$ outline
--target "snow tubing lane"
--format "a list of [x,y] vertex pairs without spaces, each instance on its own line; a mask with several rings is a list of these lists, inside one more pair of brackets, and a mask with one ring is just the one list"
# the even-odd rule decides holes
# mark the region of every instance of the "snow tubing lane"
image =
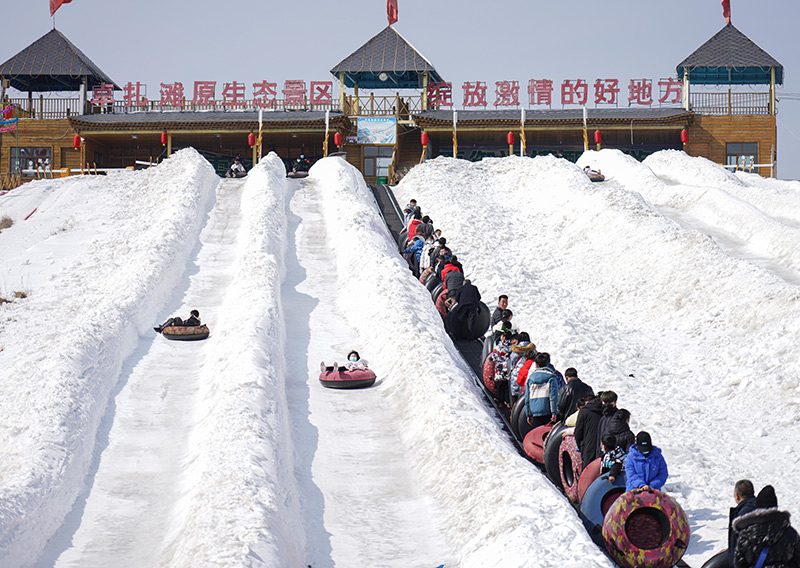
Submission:
[[579,480],[583,467],[582,459],[576,443],[573,433],[566,433],[562,438],[559,450],[559,469],[562,486],[565,494],[572,503],[578,503],[578,488]]
[[584,525],[591,538],[599,545],[604,546],[602,535],[602,527],[606,512],[610,509],[616,499],[625,492],[626,476],[624,472],[614,480],[613,484],[608,480],[608,476],[603,475],[590,484],[583,496],[580,505],[580,515]]
[[439,282],[432,290],[431,293],[431,297],[434,302],[436,301],[436,300],[443,291],[444,293],[444,288],[443,283]]
[[319,379],[320,383],[327,388],[338,389],[356,389],[370,387],[375,383],[376,379],[375,373],[369,369],[364,370],[342,371],[324,371],[320,374]]
[[728,557],[728,548],[715,555],[703,564],[701,568],[729,568]]
[[546,438],[552,429],[554,424],[548,424],[532,429],[525,437],[523,441],[523,449],[528,457],[538,464],[543,465],[544,461],[544,446]]
[[614,561],[624,568],[634,568],[644,566],[651,568],[668,568],[674,566],[686,551],[690,535],[688,519],[679,504],[667,494],[657,490],[642,491],[635,490],[622,494],[614,503],[604,518],[602,532],[606,548]]
[[548,477],[554,485],[563,490],[559,466],[559,454],[561,442],[564,435],[568,429],[563,423],[559,422],[552,429],[546,441],[544,449],[544,465]]
[[602,465],[602,458],[597,458],[586,466],[580,476],[578,484],[578,504],[582,501],[584,495],[589,486],[601,475]]
[[166,327],[162,330],[162,334],[165,338],[170,340],[191,341],[206,339],[210,333],[209,327],[205,325],[197,326],[171,326]]
[[495,362],[491,361],[487,358],[486,358],[483,364],[482,373],[482,379],[485,386],[491,393],[495,397],[497,396],[496,387],[494,378],[495,374]]
[[[491,316],[488,308],[482,301],[478,304],[457,304],[448,314],[445,324],[446,331],[452,335],[457,339],[470,340],[474,340],[479,338],[484,335],[488,328]],[[473,313],[474,317],[470,318]]]

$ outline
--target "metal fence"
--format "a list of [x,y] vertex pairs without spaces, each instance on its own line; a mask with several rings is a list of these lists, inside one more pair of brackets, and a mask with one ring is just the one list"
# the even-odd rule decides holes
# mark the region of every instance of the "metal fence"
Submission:
[[701,92],[699,93],[690,93],[690,107],[693,112],[703,115],[770,115],[770,96],[767,92],[745,93],[727,92],[723,93],[711,92]]

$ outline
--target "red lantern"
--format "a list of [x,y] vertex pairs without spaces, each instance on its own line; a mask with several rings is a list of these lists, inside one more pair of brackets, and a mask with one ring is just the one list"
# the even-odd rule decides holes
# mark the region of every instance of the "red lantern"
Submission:
[[13,107],[14,106],[10,105],[4,110],[4,117],[5,119],[9,119],[12,117],[12,113]]
[[680,137],[681,141],[684,145],[688,143],[688,131],[684,128],[681,132]]
[[595,144],[599,144],[598,145],[602,143],[602,135],[600,130],[596,130],[594,133],[594,140]]
[[248,136],[248,145],[251,147],[255,146],[256,142],[256,139],[254,133],[250,132]]
[[507,142],[509,146],[513,146],[515,142],[515,136],[513,132],[508,132],[507,137]]
[[342,137],[341,133],[337,132],[334,135],[334,142],[337,147],[341,147],[342,143]]
[[79,134],[76,134],[73,139],[73,145],[74,149],[79,149],[81,145],[81,138]]
[[160,139],[163,146],[165,146],[167,143],[168,139],[168,135],[166,131],[165,131],[161,133],[161,137]]
[[421,137],[421,143],[423,147],[427,147],[427,146],[429,142],[428,134],[426,132],[422,132]]

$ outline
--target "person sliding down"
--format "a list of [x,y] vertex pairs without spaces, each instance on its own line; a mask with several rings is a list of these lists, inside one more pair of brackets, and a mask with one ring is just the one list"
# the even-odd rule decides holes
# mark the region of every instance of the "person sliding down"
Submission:
[[194,327],[202,325],[200,319],[198,310],[194,309],[190,312],[190,317],[185,320],[183,320],[179,317],[170,318],[160,325],[153,328],[155,332],[161,333],[167,326],[179,326]]
[[368,369],[368,362],[360,357],[359,353],[353,349],[347,356],[347,361],[344,366],[339,366],[338,362],[334,362],[332,366],[327,366],[323,360],[320,364],[320,372],[338,372],[349,371],[364,370]]
[[243,177],[246,173],[246,169],[240,161],[239,157],[236,157],[230,167],[226,175],[230,178]]

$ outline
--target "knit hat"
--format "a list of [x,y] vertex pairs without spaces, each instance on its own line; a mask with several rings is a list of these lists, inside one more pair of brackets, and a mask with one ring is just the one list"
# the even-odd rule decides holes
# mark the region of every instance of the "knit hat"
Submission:
[[756,499],[756,508],[775,508],[778,506],[777,499],[774,489],[771,485],[767,485],[760,491]]
[[636,439],[636,447],[642,454],[646,454],[650,452],[653,448],[652,444],[651,437],[646,431],[642,431],[637,434]]

